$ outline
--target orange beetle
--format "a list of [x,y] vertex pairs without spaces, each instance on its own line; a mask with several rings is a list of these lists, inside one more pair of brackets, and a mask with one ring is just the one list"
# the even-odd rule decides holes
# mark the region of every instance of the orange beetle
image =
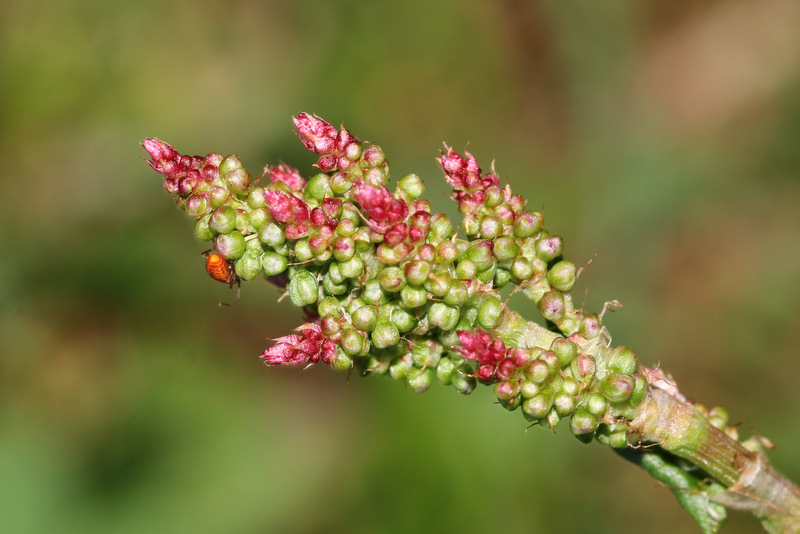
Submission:
[[[220,254],[212,249],[204,252],[206,270],[211,277],[216,280],[228,284],[232,288],[235,283],[240,287],[240,280],[234,271],[233,265]],[[233,305],[231,304],[219,302],[220,305]],[[238,292],[234,303],[238,300],[239,294]]]

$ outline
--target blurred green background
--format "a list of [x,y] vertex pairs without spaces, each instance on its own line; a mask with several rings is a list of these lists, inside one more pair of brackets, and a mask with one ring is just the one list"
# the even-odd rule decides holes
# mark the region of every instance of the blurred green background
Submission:
[[[434,208],[452,213],[435,159],[443,141],[469,150],[545,212],[547,228],[565,238],[567,256],[581,266],[595,257],[575,296],[594,311],[613,298],[625,305],[605,320],[617,343],[634,346],[643,362],[670,370],[686,394],[705,404],[726,406],[744,434],[756,429],[776,443],[771,458],[789,477],[800,481],[800,410],[797,308],[800,296],[800,6],[793,0],[749,0],[698,2],[451,1],[359,2],[7,1],[0,4],[0,139],[3,247],[0,265],[0,527],[2,533],[231,533],[560,532],[671,533],[696,531],[666,489],[600,445],[582,445],[560,426],[555,436],[496,406],[489,390],[464,397],[438,385],[417,396],[387,378],[359,379],[327,370],[266,369],[257,357],[273,339],[301,323],[300,314],[267,283],[246,283],[236,307],[217,307],[234,293],[207,276],[190,220],[176,208],[143,158],[140,140],[156,135],[187,154],[237,153],[255,175],[268,163],[286,162],[310,176],[313,160],[292,133],[291,115],[307,110],[385,147],[396,177],[414,171],[426,179]],[[724,533],[758,531],[754,519],[735,513]]]

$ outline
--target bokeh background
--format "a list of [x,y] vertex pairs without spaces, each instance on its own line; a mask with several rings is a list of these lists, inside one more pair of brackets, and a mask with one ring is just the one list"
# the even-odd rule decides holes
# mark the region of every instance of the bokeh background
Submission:
[[[683,533],[697,530],[666,489],[600,445],[582,445],[561,426],[554,435],[495,405],[488,389],[465,398],[440,385],[419,396],[387,378],[348,377],[322,368],[303,371],[265,368],[257,357],[269,342],[302,322],[299,313],[267,283],[248,283],[234,308],[216,306],[234,293],[207,276],[190,220],[176,208],[144,160],[140,140],[155,135],[188,154],[237,153],[255,175],[268,163],[286,162],[310,176],[312,159],[292,133],[291,116],[305,109],[385,147],[396,178],[413,171],[425,178],[434,207],[452,213],[435,159],[443,141],[471,152],[544,210],[547,228],[565,238],[567,256],[580,265],[595,260],[582,276],[576,298],[595,311],[612,298],[625,305],[605,320],[617,343],[634,346],[643,362],[670,370],[687,395],[707,404],[726,406],[745,434],[755,429],[776,444],[771,459],[794,480],[800,480],[800,405],[797,312],[800,293],[800,5],[793,0],[722,0],[706,2],[430,1],[381,2],[7,0],[0,5],[0,223],[3,228],[0,273],[0,531],[11,533],[176,533],[615,532]],[[754,519],[734,512],[724,533],[759,531]]]

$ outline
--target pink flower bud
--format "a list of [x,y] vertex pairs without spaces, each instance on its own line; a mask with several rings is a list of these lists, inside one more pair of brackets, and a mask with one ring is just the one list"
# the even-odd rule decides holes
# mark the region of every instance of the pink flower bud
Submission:
[[331,339],[322,335],[321,327],[313,323],[307,323],[295,329],[301,334],[292,334],[275,339],[276,344],[265,351],[261,357],[269,365],[300,365],[314,363],[320,360],[330,365],[337,352],[337,343]]
[[293,120],[298,131],[298,136],[304,144],[306,148],[319,154],[329,154],[336,148],[336,144],[338,133],[335,127],[317,116],[302,112]]
[[302,190],[306,183],[297,170],[283,164],[277,166],[268,168],[268,173],[270,178],[273,183],[278,182],[282,182],[288,186],[293,191],[298,192]]
[[384,185],[376,187],[357,180],[354,186],[352,195],[366,213],[369,225],[374,231],[383,232],[392,225],[405,220],[409,212],[408,204],[401,199],[395,198]]

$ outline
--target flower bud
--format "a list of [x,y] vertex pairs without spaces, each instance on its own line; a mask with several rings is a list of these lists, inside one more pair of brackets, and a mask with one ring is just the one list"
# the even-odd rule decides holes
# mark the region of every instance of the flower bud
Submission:
[[400,293],[401,297],[401,301],[403,305],[410,309],[417,308],[422,306],[427,303],[428,294],[423,288],[415,287],[409,285],[402,288]]
[[542,392],[530,398],[529,398],[522,403],[523,416],[530,421],[537,421],[547,416],[552,406],[552,395]]
[[631,395],[634,389],[634,380],[631,376],[616,372],[611,372],[600,381],[604,396],[612,403],[621,402],[627,400]]
[[304,189],[304,195],[307,200],[315,200],[320,202],[332,193],[330,186],[330,179],[328,175],[324,173],[319,173],[308,180]]
[[575,266],[571,261],[563,260],[558,262],[550,268],[547,274],[547,279],[554,289],[564,292],[572,290],[575,284],[576,278],[576,270]]
[[547,364],[544,360],[537,358],[531,362],[525,370],[524,373],[528,380],[536,384],[541,384],[550,377],[550,370]]
[[232,231],[236,228],[236,212],[231,206],[221,206],[212,212],[209,224],[211,230],[218,234],[226,234]]
[[345,282],[340,283],[336,281],[332,275],[331,271],[327,271],[322,278],[322,287],[325,294],[330,295],[344,295],[349,288],[349,284]]
[[435,237],[441,240],[449,239],[453,234],[453,225],[448,216],[442,213],[436,213],[431,216],[430,223],[430,233]]
[[566,306],[563,294],[559,291],[555,290],[547,291],[538,302],[538,308],[542,316],[547,320],[552,322],[556,322],[564,318]]
[[608,402],[604,396],[598,392],[594,392],[587,397],[586,404],[586,408],[588,412],[600,418],[602,418],[606,413],[608,409]]
[[487,215],[480,220],[479,231],[480,237],[487,239],[493,239],[499,235],[502,230],[502,225],[498,219],[492,216]]
[[451,306],[460,306],[468,299],[468,291],[465,283],[460,280],[453,280],[450,285],[449,291],[444,298],[445,303]]
[[214,186],[209,189],[209,201],[211,208],[215,209],[221,206],[228,200],[229,194],[228,190],[222,187],[218,186]]
[[230,190],[231,191],[238,196],[242,197],[248,194],[252,184],[252,180],[249,172],[242,168],[238,168],[233,170],[225,175],[225,180]]
[[564,416],[568,415],[574,411],[577,403],[574,395],[560,389],[553,398],[553,405],[556,411],[560,416]]
[[596,369],[596,363],[594,358],[590,355],[582,355],[577,357],[571,362],[570,367],[573,377],[581,383],[588,383],[592,381],[595,375]]
[[441,302],[434,302],[431,306],[428,312],[428,319],[430,323],[444,330],[452,330],[457,324],[459,317],[459,312],[457,308],[449,306]]
[[431,265],[427,262],[419,260],[412,260],[405,265],[405,274],[408,284],[415,286],[420,286],[426,281],[431,271]]
[[636,371],[638,364],[635,353],[630,347],[620,346],[614,350],[610,357],[608,365],[609,369],[625,374],[631,375]]
[[413,369],[413,364],[410,357],[407,355],[402,356],[402,357],[394,359],[389,366],[389,373],[392,378],[396,380],[400,380],[406,378],[410,370]]
[[316,275],[304,269],[295,271],[288,285],[288,293],[293,304],[298,307],[309,305],[317,302],[319,291]]
[[438,380],[444,385],[450,385],[453,374],[457,372],[455,363],[448,357],[441,357],[436,367],[436,375]]
[[338,371],[344,371],[352,368],[353,364],[353,360],[349,356],[345,354],[343,350],[337,350],[336,354],[335,354],[331,363],[334,369]]
[[239,231],[235,230],[226,234],[222,234],[216,237],[215,242],[215,249],[227,259],[232,260],[237,259],[243,255],[245,251],[246,245],[244,237]]
[[477,269],[475,265],[472,261],[464,259],[464,260],[459,261],[456,267],[456,275],[459,279],[464,280],[474,280],[477,275]]
[[330,315],[335,315],[339,314],[339,303],[338,299],[332,296],[328,296],[319,301],[317,308],[317,312],[320,317],[324,317]]
[[415,174],[409,174],[402,177],[398,182],[398,186],[402,192],[403,192],[411,199],[415,199],[421,197],[424,192],[424,184],[421,178]]
[[491,295],[482,302],[478,308],[477,321],[478,325],[485,330],[490,330],[497,324],[502,310],[502,303],[499,296],[495,295]]
[[588,441],[590,441],[592,437],[591,433],[592,433],[599,427],[599,420],[594,415],[584,408],[578,408],[572,415],[570,422],[570,430],[574,435],[579,436],[588,435]]
[[353,325],[358,329],[366,332],[370,332],[377,326],[378,314],[374,307],[370,306],[363,306],[351,312],[351,320]]
[[431,273],[423,285],[424,288],[435,296],[441,298],[445,296],[449,292],[451,283],[451,276],[446,272],[440,271]]
[[379,321],[371,333],[372,344],[377,348],[381,349],[396,345],[400,339],[400,334],[398,328],[394,324],[386,320]]
[[305,262],[312,259],[314,256],[313,252],[311,249],[308,238],[302,238],[295,242],[293,251],[296,258],[298,262]]
[[406,281],[403,270],[401,268],[394,266],[384,267],[379,274],[378,279],[383,290],[393,293],[401,290],[406,285]]
[[389,300],[383,292],[380,282],[376,278],[365,283],[362,297],[367,304],[377,304],[375,303],[383,304]]
[[563,243],[561,238],[557,236],[551,236],[547,237],[543,237],[536,240],[535,245],[536,254],[539,258],[548,263],[560,256],[563,248]]
[[519,254],[520,248],[515,238],[508,236],[501,236],[494,239],[493,254],[498,261],[502,262],[512,260]]
[[471,244],[465,255],[465,258],[473,263],[479,272],[490,268],[495,263],[492,253],[493,246],[491,241],[487,240],[484,240]]
[[194,233],[195,237],[201,241],[210,241],[214,238],[215,234],[210,228],[209,224],[210,220],[210,214],[197,220],[195,224]]
[[513,261],[510,268],[511,275],[518,280],[526,280],[532,276],[533,272],[533,266],[529,259],[522,256],[518,256]]
[[248,281],[255,279],[260,274],[262,267],[261,260],[257,252],[248,252],[234,262],[234,270],[237,276],[243,280]]
[[261,227],[258,234],[261,241],[266,244],[274,248],[283,244],[286,240],[284,233],[280,226],[272,222],[268,222]]
[[391,313],[390,320],[398,329],[402,334],[411,330],[417,325],[417,320],[415,316],[402,308],[396,307]]
[[558,357],[561,367],[569,365],[578,354],[578,349],[576,344],[572,341],[568,339],[559,337],[554,340],[550,348]]
[[434,376],[434,371],[430,368],[415,368],[407,374],[406,379],[408,385],[411,390],[416,393],[424,393],[430,386]]
[[266,276],[275,276],[285,271],[288,266],[288,258],[282,255],[272,252],[265,252],[261,259],[262,266]]
[[451,373],[450,380],[451,385],[453,386],[455,390],[464,395],[472,394],[477,384],[476,379],[468,374],[458,369]]
[[541,228],[542,220],[541,214],[537,212],[524,212],[516,216],[513,225],[513,233],[515,237],[521,238],[525,238],[536,235]]
[[346,328],[342,331],[339,343],[344,353],[350,356],[357,356],[363,353],[366,348],[366,340],[363,334],[352,328]]

